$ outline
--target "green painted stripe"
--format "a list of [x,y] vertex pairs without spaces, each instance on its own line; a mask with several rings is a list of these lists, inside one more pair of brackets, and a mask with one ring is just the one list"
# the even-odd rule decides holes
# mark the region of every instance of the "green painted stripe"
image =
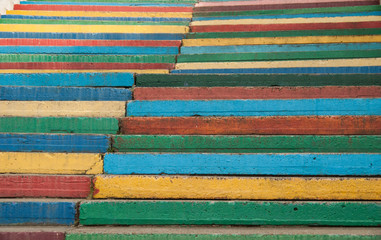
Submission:
[[296,203],[276,202],[251,202],[245,201],[239,202],[215,201],[213,202],[205,201],[111,201],[95,201],[91,202],[83,202],[80,206],[80,224],[87,225],[117,224],[126,225],[157,224],[161,225],[180,224],[206,225],[206,224],[229,225],[319,225],[342,226],[376,226],[381,225],[381,204],[373,203],[341,202],[325,202],[321,203],[311,202]]
[[360,136],[323,136],[301,135],[279,136],[192,136],[188,135],[178,136],[148,135],[126,135],[122,136],[114,136],[114,142],[113,147],[116,151],[123,152],[204,152],[227,153],[277,153],[318,152],[359,152],[370,153],[381,152],[381,136],[370,136],[366,135]]
[[210,38],[243,38],[266,37],[287,37],[310,36],[340,36],[373,35],[379,35],[381,31],[380,27],[373,29],[344,29],[322,30],[304,30],[300,31],[296,30],[292,31],[271,31],[249,32],[209,32],[191,33],[187,34],[187,39]]
[[105,21],[83,20],[54,20],[32,19],[6,19],[2,18],[4,19],[0,19],[0,24],[58,24],[81,25],[173,25],[188,26],[189,22],[185,21],[179,22],[167,22],[161,21],[163,22],[154,21],[156,22],[138,21]]
[[118,120],[113,118],[86,118],[82,117],[78,118],[55,118],[51,117],[41,118],[34,118],[12,117],[2,117],[0,120],[0,132],[17,133],[78,133],[101,134],[115,134],[119,131]]
[[234,11],[212,12],[194,12],[192,17],[204,17],[227,16],[240,16],[263,15],[269,15],[292,14],[299,14],[322,13],[341,13],[360,12],[377,11],[381,9],[381,6],[375,5],[365,6],[343,7],[337,7],[317,8],[313,8],[291,9],[269,10],[264,10],[242,11]]
[[202,240],[268,240],[375,240],[379,239],[379,236],[371,236],[341,235],[274,235],[252,234],[247,235],[225,234],[168,234],[102,234],[91,233],[87,234],[66,234],[66,240],[116,240],[114,239],[123,240],[195,240],[193,239]]
[[209,54],[182,54],[178,56],[177,63],[198,62],[220,62],[253,61],[260,61],[283,60],[299,60],[322,59],[336,59],[367,58],[376,58],[381,56],[381,50],[361,50],[357,51],[353,50],[354,51],[321,51],[299,52],[278,52],[256,53],[231,53]]
[[86,62],[127,63],[175,63],[175,55],[142,55],[138,56],[124,55],[74,55],[61,54],[57,55],[43,54],[0,54],[0,62]]
[[158,74],[136,74],[136,86],[141,87],[198,87],[202,86],[206,87],[221,86],[304,86],[354,86],[381,85],[381,74],[328,74],[324,75],[306,74],[172,74],[168,75]]

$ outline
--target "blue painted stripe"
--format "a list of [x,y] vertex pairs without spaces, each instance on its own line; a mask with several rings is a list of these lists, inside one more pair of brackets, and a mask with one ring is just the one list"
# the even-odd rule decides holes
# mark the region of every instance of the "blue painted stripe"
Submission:
[[109,137],[101,135],[69,135],[47,134],[0,134],[0,151],[9,152],[78,152],[101,153],[106,152],[109,146],[110,141]]
[[159,116],[168,117],[197,116],[300,116],[317,115],[322,116],[335,115],[339,116],[348,115],[381,115],[381,99],[300,99],[296,100],[205,100],[186,100],[164,101],[135,101],[127,103],[127,116]]
[[381,73],[381,66],[364,66],[362,67],[330,67],[298,68],[272,68],[266,69],[262,68],[258,68],[230,69],[195,69],[173,70],[170,72],[176,74],[185,73],[216,73],[220,74],[237,73],[244,73],[248,74],[252,73],[267,74],[279,73],[280,74],[336,74],[360,74],[377,73]]
[[101,2],[91,2],[91,0],[88,1],[90,2],[48,2],[28,1],[21,1],[20,4],[27,4],[48,5],[82,5],[86,6],[87,5],[108,6],[147,6],[154,7],[152,6],[163,7],[193,7],[193,4],[175,3],[153,3],[155,2],[149,3],[121,3]]
[[113,46],[56,46],[0,46],[0,53],[30,54],[102,54],[125,55],[138,55],[142,54],[147,55],[151,55],[170,54],[175,55],[179,53],[178,47],[135,47]]
[[232,16],[210,17],[197,17],[193,18],[193,21],[199,21],[220,20],[228,20],[249,19],[280,19],[301,18],[329,18],[340,17],[371,16],[381,16],[381,11],[373,11],[371,12],[365,12],[343,13],[327,13],[305,14],[292,14],[286,15],[288,14],[282,15],[264,15],[242,16]]
[[168,33],[160,34],[149,34],[117,33],[49,33],[27,32],[0,32],[0,38],[25,38],[48,39],[88,39],[111,40],[181,40],[184,38],[184,34],[166,34]]
[[84,20],[105,21],[150,21],[154,22],[169,21],[173,22],[180,21],[190,21],[190,18],[159,18],[151,17],[153,18],[147,17],[82,17],[78,16],[74,17],[54,16],[40,16],[18,15],[2,15],[0,18],[11,19],[38,19],[59,20]]
[[76,204],[75,202],[0,202],[0,224],[10,225],[21,224],[34,224],[47,225],[51,224],[68,225],[73,225],[75,222],[75,216],[76,212],[75,208]]
[[73,87],[78,86],[82,87],[89,86],[94,86],[101,87],[99,86],[116,87],[131,87],[134,83],[134,75],[131,73],[115,73],[109,72],[111,73],[50,73],[12,74],[0,74],[0,86],[54,86]]
[[381,154],[162,154],[158,153],[148,154],[132,154],[106,154],[104,160],[104,171],[108,174],[187,174],[207,175],[211,174],[224,175],[351,175],[355,176],[370,175],[381,175]]
[[0,87],[0,100],[17,101],[127,101],[132,99],[132,93],[129,89],[121,88],[89,88],[67,87],[62,88],[52,87]]
[[269,52],[292,52],[331,51],[341,51],[364,50],[377,50],[381,49],[381,43],[337,43],[333,44],[293,44],[271,45],[248,45],[226,46],[211,46],[189,47],[181,47],[181,54],[192,54],[215,53],[246,53]]

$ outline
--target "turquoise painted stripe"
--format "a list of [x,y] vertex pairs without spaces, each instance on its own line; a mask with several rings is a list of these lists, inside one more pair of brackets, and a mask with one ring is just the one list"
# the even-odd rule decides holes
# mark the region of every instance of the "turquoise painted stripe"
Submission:
[[220,20],[228,20],[235,19],[233,20],[244,19],[280,19],[301,18],[326,18],[324,17],[331,18],[337,17],[364,16],[381,16],[381,11],[373,11],[371,12],[365,12],[343,13],[327,13],[305,14],[295,14],[273,15],[264,15],[242,16],[232,16],[210,17],[197,17],[193,18],[193,21],[199,21]]
[[65,2],[51,2],[25,1],[21,1],[20,4],[28,4],[49,5],[88,5],[109,6],[156,6],[161,7],[159,6],[166,7],[193,7],[193,4],[175,3],[153,3],[155,2],[149,3],[123,3],[103,2],[91,2],[91,0],[88,1],[90,2],[69,2],[71,1]]
[[178,54],[179,50],[178,47],[139,47],[105,46],[48,46],[0,46],[0,53],[31,54],[103,54],[126,55],[154,55],[171,54],[173,55]]
[[165,101],[134,101],[127,103],[127,116],[161,116],[165,117],[198,116],[295,116],[318,115],[322,116],[333,115],[343,116],[344,115],[381,115],[381,99],[300,99],[298,100],[217,100],[199,101],[187,100]]
[[321,51],[342,51],[365,50],[381,50],[381,43],[336,43],[334,44],[293,44],[271,45],[251,45],[229,46],[210,46],[188,47],[181,47],[181,54],[193,54],[216,53],[245,53],[268,52],[298,52]]
[[81,87],[90,86],[99,87],[103,86],[110,87],[131,87],[134,83],[134,75],[131,73],[115,73],[109,72],[111,73],[50,73],[12,74],[0,74],[0,86],[51,86],[74,87]]
[[141,154],[130,153],[132,154],[106,154],[104,160],[104,171],[108,174],[187,174],[208,175],[213,174],[222,175],[349,175],[353,176],[374,175],[381,175],[381,154],[212,154],[176,154],[145,153]]

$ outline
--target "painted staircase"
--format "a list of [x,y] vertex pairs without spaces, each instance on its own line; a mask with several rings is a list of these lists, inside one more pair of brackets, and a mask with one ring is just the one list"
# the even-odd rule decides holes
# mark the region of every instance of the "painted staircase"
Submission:
[[153,239],[157,240],[186,239],[214,240],[223,239],[308,240],[375,240],[381,238],[381,154],[381,5],[375,0],[259,0],[255,1],[137,0],[39,0],[21,2],[0,18],[0,239],[63,240]]

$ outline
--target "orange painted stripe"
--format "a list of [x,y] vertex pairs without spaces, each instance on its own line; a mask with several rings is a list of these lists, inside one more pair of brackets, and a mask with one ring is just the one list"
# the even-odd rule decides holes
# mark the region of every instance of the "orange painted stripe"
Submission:
[[289,134],[306,135],[381,135],[381,116],[331,116],[327,117],[315,116],[299,116],[297,117],[130,117],[122,119],[121,126],[121,130],[122,134],[146,134],[169,135],[249,135],[253,134],[274,135],[287,135]]

